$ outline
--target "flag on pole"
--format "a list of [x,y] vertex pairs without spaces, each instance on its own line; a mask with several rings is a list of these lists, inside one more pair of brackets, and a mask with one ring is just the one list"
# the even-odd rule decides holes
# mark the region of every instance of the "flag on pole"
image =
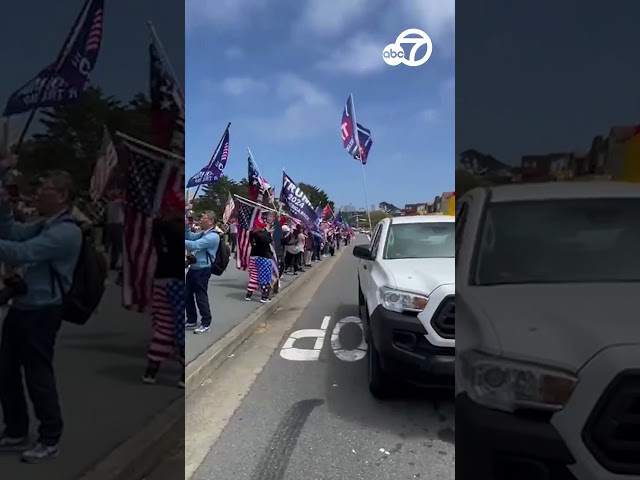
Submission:
[[94,171],[90,181],[90,197],[95,202],[102,198],[113,171],[117,165],[118,161],[117,151],[112,141],[106,125],[103,130],[103,137],[101,149],[97,160],[95,164]]
[[354,159],[361,161],[362,165],[366,165],[368,157],[372,144],[371,131],[358,123],[357,126],[358,136],[360,148],[360,151],[356,153]]
[[248,175],[247,177],[249,185],[249,199],[252,201],[256,201],[261,204],[265,193],[269,193],[272,188],[260,173],[254,160],[251,154],[249,152],[248,159]]
[[341,127],[343,146],[352,157],[362,163],[363,165],[367,163],[367,159],[372,145],[371,131],[358,123],[357,124],[356,118],[354,102],[352,93],[350,94],[346,102],[343,110]]
[[260,213],[258,208],[252,205],[239,201],[240,205],[238,209],[238,221],[237,226],[238,230],[237,237],[237,249],[236,264],[238,269],[247,270],[249,267],[251,244],[250,245],[249,235],[257,221],[260,219]]
[[36,108],[43,108],[75,103],[89,83],[89,76],[96,64],[102,40],[104,12],[104,0],[87,0],[62,47],[55,62],[45,67],[34,77],[10,95],[2,116],[10,116],[26,112]]
[[228,159],[230,139],[229,132],[229,127],[227,127],[224,132],[218,147],[207,165],[201,169],[198,173],[191,177],[187,183],[186,188],[215,183],[219,181],[222,175]]
[[228,223],[235,209],[235,203],[233,198],[230,192],[229,192],[228,196],[228,200],[227,202],[224,210],[222,219],[224,224]]
[[333,212],[328,202],[322,211],[322,218],[325,219],[332,219],[333,217]]
[[129,157],[127,186],[125,195],[123,263],[123,305],[128,308],[134,308],[140,311],[145,310],[151,303],[152,282],[155,271],[156,257],[152,239],[153,218],[159,210],[172,173],[175,169],[169,156],[126,140],[125,144]]
[[357,133],[357,126],[353,96],[351,93],[346,102],[343,110],[341,128],[343,146],[352,157],[356,155],[360,150],[359,139]]

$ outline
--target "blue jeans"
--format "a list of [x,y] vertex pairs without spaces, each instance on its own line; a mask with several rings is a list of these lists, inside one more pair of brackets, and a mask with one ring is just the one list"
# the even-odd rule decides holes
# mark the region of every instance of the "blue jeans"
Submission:
[[208,288],[209,280],[211,276],[211,268],[195,269],[190,268],[186,275],[185,292],[185,299],[186,321],[189,325],[197,323],[197,316],[196,305],[201,317],[201,326],[210,326],[212,320],[208,294]]

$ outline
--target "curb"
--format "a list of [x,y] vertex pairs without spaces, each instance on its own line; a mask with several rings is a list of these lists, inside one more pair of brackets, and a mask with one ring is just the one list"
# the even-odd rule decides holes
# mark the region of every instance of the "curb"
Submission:
[[140,480],[165,458],[165,453],[174,444],[176,439],[185,436],[185,399],[210,375],[246,340],[252,335],[261,323],[274,313],[282,302],[302,287],[314,276],[314,272],[324,271],[331,268],[348,248],[344,247],[329,261],[329,257],[281,291],[271,303],[260,306],[241,323],[188,364],[185,369],[186,384],[184,397],[176,400],[149,420],[141,429],[116,447],[105,457],[78,476],[76,480]]
[[316,265],[306,274],[281,291],[272,302],[259,307],[243,321],[213,345],[207,349],[186,366],[185,371],[186,382],[185,391],[185,398],[195,391],[202,383],[208,377],[245,341],[252,335],[259,326],[276,311],[280,304],[305,285],[313,276],[315,272],[323,271],[331,267],[341,256],[348,247],[343,247],[331,261],[327,262],[331,257],[327,257],[324,261]]

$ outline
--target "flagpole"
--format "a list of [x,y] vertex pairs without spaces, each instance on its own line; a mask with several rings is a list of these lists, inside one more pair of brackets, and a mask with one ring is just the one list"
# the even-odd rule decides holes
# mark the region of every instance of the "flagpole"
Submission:
[[253,201],[252,201],[234,193],[234,197],[240,201],[240,203],[244,203],[258,208],[271,211],[275,213],[280,213],[276,210],[271,208]]
[[156,146],[155,146],[119,131],[116,131],[115,134],[122,139],[129,142],[148,149],[165,156],[173,158],[177,164],[184,164],[184,157],[167,150],[164,150]]
[[[211,158],[214,159],[218,154],[225,136],[231,125],[231,122],[229,122],[225,130],[224,130],[218,145]],[[198,192],[202,184],[198,184],[196,188],[195,192],[192,198],[192,202],[196,197]]]
[[[249,147],[247,147],[248,154],[255,166],[257,171],[258,175],[263,178],[260,171],[256,161],[255,160]],[[270,192],[268,192],[269,198],[270,201],[273,207],[276,208],[274,197]],[[246,179],[249,180],[251,179]]]
[[369,203],[368,199],[366,182],[364,168],[364,164],[360,161],[364,191],[366,204],[366,208],[368,219],[369,227],[369,231],[373,230],[372,229],[372,226],[369,207]]
[[168,69],[176,83],[183,97],[184,97],[184,90],[178,81],[178,79],[172,66],[167,55],[163,45],[158,36],[154,26],[152,22],[148,20],[148,26],[154,42],[155,42],[161,54]]
[[[36,101],[22,130],[15,147],[15,153],[18,153],[23,143],[29,128],[39,107],[42,98],[53,78],[53,75],[50,75],[39,90]],[[56,67],[54,73],[58,73],[62,65],[64,57],[64,51],[69,41],[78,27],[78,25],[85,13],[89,5],[92,0],[86,0],[84,5],[78,15],[63,44],[63,47],[56,62]]]
[[370,232],[372,229],[368,197],[366,183],[364,168],[364,164],[362,158],[362,148],[359,141],[359,137],[357,127],[357,121],[355,109],[355,103],[352,92],[350,95],[353,108],[353,123],[355,127],[354,136],[360,157],[359,162],[361,166],[362,175],[366,206],[365,206],[368,218],[369,226]]

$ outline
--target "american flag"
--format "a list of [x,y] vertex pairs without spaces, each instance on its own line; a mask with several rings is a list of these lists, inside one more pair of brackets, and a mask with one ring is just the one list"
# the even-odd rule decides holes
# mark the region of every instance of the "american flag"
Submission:
[[88,34],[85,46],[85,51],[86,53],[94,51],[99,50],[101,44],[103,25],[103,10],[104,9],[100,8],[95,11],[91,25]]
[[125,203],[123,263],[123,305],[128,308],[135,308],[142,312],[151,302],[152,281],[155,273],[156,259],[152,238],[153,216],[160,207],[171,171],[171,167],[166,158],[159,153],[125,142],[130,158]]
[[265,193],[269,193],[272,188],[260,173],[252,156],[249,153],[248,160],[248,175],[247,177],[249,185],[249,200],[261,202]]
[[90,197],[95,202],[102,197],[110,179],[112,173],[118,162],[117,152],[109,134],[108,129],[104,126],[102,144],[100,153],[95,165],[93,174],[90,183]]
[[223,219],[223,223],[228,223],[235,209],[235,203],[230,193],[229,192],[228,200],[225,206],[222,219]]
[[247,270],[249,266],[251,246],[249,238],[249,235],[255,224],[256,220],[260,218],[259,209],[256,207],[239,201],[240,205],[238,212],[238,221],[237,225],[238,229],[237,238],[237,249],[236,264],[238,269]]

